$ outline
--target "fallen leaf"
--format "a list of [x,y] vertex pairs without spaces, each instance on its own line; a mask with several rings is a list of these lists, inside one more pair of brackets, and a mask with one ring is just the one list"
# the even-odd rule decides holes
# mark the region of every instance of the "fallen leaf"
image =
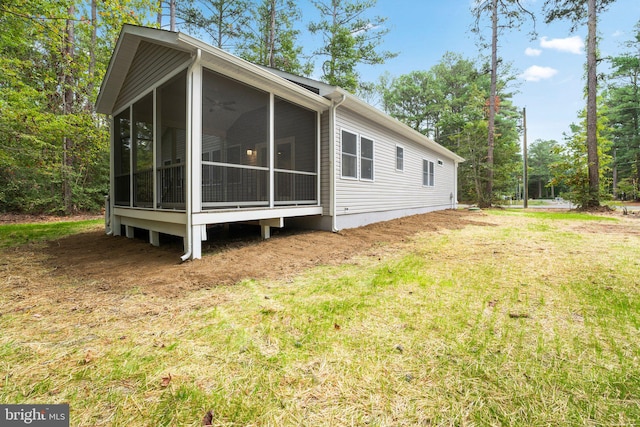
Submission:
[[167,387],[171,381],[172,380],[172,376],[169,372],[168,376],[162,377],[161,386],[162,387]]
[[87,364],[91,362],[95,357],[92,351],[90,350],[88,350],[85,355],[84,359],[84,363]]
[[340,330],[341,326],[336,323],[334,323],[334,329],[336,330]]
[[202,421],[202,426],[211,426],[213,421],[213,414],[211,410],[209,410],[205,415]]

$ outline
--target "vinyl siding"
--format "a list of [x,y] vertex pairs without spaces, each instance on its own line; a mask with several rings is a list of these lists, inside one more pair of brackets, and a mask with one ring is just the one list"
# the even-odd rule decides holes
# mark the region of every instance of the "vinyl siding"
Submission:
[[320,173],[321,185],[320,202],[323,208],[323,215],[330,215],[330,206],[332,202],[330,198],[330,181],[332,178],[330,167],[329,126],[329,117],[331,113],[331,109],[321,114],[320,155]]
[[[425,208],[445,208],[451,205],[450,194],[454,193],[455,177],[455,164],[453,160],[443,157],[420,144],[402,137],[386,129],[381,125],[356,114],[345,108],[338,108],[335,132],[336,136],[335,164],[337,177],[336,184],[336,215],[364,214],[397,210],[408,211]],[[341,178],[341,134],[343,129],[374,140],[374,181],[349,178]],[[422,186],[423,173],[422,168],[424,158],[435,163],[435,185],[431,187]],[[396,170],[396,145],[404,147],[404,171]],[[442,160],[443,166],[438,166],[438,160]]]
[[143,41],[141,41],[138,46],[135,56],[122,86],[115,105],[114,112],[130,103],[136,96],[147,91],[159,80],[171,72],[185,63],[190,57],[189,53],[169,48],[159,45]]

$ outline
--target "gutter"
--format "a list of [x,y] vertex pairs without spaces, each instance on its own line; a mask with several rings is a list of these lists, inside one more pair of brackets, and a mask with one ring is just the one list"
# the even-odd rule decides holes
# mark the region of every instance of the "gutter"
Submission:
[[329,118],[330,122],[329,127],[330,131],[329,136],[330,154],[329,152],[331,173],[330,188],[330,214],[332,218],[332,231],[335,232],[339,231],[336,226],[336,182],[335,159],[335,137],[336,131],[335,127],[336,123],[336,109],[345,102],[347,98],[347,94],[341,93],[341,99],[337,102],[332,99],[331,112]]
[[191,259],[193,251],[192,208],[192,173],[193,165],[192,159],[193,119],[193,80],[192,71],[195,67],[200,65],[201,59],[201,49],[197,48],[196,55],[194,60],[187,70],[188,81],[187,94],[187,117],[188,123],[186,141],[187,139],[186,150],[186,163],[189,167],[185,171],[186,196],[185,205],[187,216],[186,233],[185,237],[186,241],[186,252],[181,258],[181,263]]

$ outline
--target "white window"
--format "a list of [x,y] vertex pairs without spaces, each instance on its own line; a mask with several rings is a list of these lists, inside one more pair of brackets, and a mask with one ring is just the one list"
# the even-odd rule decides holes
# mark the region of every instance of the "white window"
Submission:
[[373,180],[374,176],[373,164],[374,158],[373,160],[374,155],[373,140],[366,138],[361,136],[360,141],[360,178],[364,180]]
[[434,169],[434,162],[424,159],[423,160],[423,185],[426,186],[433,187],[435,182],[434,175],[435,170]]
[[353,178],[357,178],[358,170],[357,166],[358,152],[357,145],[358,147],[358,139],[357,135],[344,130],[342,132],[342,177]]
[[437,161],[438,166],[443,167],[444,165],[444,164],[443,160],[439,159]]
[[404,169],[404,151],[403,147],[400,146],[396,146],[396,170],[401,171],[405,170]]
[[342,138],[342,178],[351,178],[365,180],[373,180],[374,176],[374,142],[372,139],[344,130],[341,131]]

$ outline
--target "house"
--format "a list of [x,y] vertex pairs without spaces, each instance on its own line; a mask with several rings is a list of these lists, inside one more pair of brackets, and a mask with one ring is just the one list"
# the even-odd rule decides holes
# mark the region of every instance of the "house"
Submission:
[[111,151],[110,192],[106,209],[107,233],[132,237],[136,228],[148,230],[151,244],[159,245],[160,232],[185,238],[183,260],[201,258],[201,242],[207,238],[207,225],[248,222],[260,224],[263,237],[268,239],[271,227],[282,227],[286,224],[336,231],[413,214],[456,207],[457,165],[464,159],[338,87],[252,64],[185,34],[125,24],[114,51],[95,108],[111,117]]

